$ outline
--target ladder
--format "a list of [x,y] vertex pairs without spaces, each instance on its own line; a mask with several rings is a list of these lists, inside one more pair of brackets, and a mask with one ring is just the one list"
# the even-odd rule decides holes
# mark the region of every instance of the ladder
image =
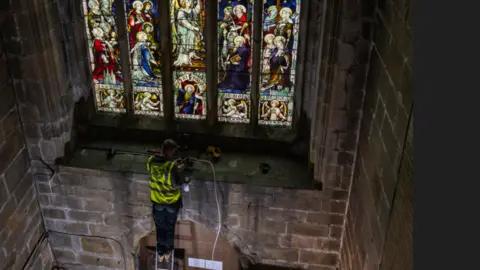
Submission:
[[174,270],[175,252],[175,250],[173,250],[171,255],[170,258],[170,262],[159,262],[158,259],[158,247],[156,244],[155,257],[155,270]]

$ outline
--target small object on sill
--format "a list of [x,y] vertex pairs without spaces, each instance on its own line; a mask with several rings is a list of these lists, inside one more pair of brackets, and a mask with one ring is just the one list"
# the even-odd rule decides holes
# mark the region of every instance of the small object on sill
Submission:
[[259,167],[260,171],[264,174],[266,174],[271,170],[271,166],[267,163],[260,163]]
[[217,163],[220,159],[221,155],[221,152],[219,148],[212,146],[208,146],[207,151],[209,157],[213,163]]
[[107,155],[107,160],[112,160],[115,155],[116,155],[116,151],[112,148],[108,150]]

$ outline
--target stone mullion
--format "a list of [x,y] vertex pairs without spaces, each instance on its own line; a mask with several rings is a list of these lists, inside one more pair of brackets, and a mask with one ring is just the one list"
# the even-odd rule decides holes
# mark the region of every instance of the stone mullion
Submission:
[[263,1],[255,1],[254,4],[253,29],[253,39],[252,63],[251,88],[250,123],[253,128],[254,132],[257,128],[258,124],[258,118],[259,96],[259,87],[261,72],[260,62],[261,56],[262,29],[263,17]]
[[217,121],[218,117],[217,104],[218,90],[217,88],[218,68],[216,63],[218,58],[217,53],[217,32],[216,34],[217,28],[216,26],[217,22],[217,1],[204,0],[206,5],[205,7],[206,15],[206,49],[207,53],[206,66],[207,90],[207,116],[208,126],[213,127]]
[[160,35],[161,58],[162,89],[163,97],[164,115],[165,125],[167,130],[173,130],[172,126],[174,117],[174,106],[173,102],[174,97],[173,80],[172,59],[172,55],[170,17],[170,1],[157,1],[159,15],[160,17],[159,24],[161,36]]
[[298,43],[297,48],[297,52],[296,69],[294,70],[296,75],[295,79],[294,88],[294,95],[293,99],[294,105],[294,109],[292,125],[292,130],[298,134],[299,132],[300,123],[302,119],[302,112],[305,108],[309,108],[307,104],[303,104],[303,96],[305,90],[303,86],[304,85],[305,59],[307,49],[306,48],[306,44],[309,43],[308,34],[308,27],[307,23],[309,22],[310,18],[309,5],[310,7],[310,1],[306,0],[302,0],[300,10],[300,21],[298,22],[299,26],[299,31],[297,41]]
[[129,52],[128,37],[126,21],[125,14],[125,5],[124,0],[115,0],[114,5],[115,3],[116,13],[115,20],[117,28],[120,53],[121,65],[122,71],[124,78],[124,93],[126,97],[126,106],[128,115],[133,115],[134,113],[133,95],[131,74],[130,71],[130,61]]

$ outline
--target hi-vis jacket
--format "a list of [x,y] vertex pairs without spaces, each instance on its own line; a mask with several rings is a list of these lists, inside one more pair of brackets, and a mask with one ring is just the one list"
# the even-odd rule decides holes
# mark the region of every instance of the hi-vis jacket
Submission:
[[150,179],[149,183],[150,187],[150,193],[151,201],[155,203],[162,204],[171,204],[175,203],[180,199],[181,195],[181,191],[178,187],[177,189],[172,181],[172,174],[175,166],[175,162],[170,161],[166,159],[158,158],[152,155],[148,160],[146,165],[148,171],[150,175]]

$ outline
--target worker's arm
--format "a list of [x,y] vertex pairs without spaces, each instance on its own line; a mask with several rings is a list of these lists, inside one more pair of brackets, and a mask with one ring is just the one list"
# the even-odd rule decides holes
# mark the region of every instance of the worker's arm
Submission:
[[172,184],[174,188],[181,188],[182,186],[185,182],[185,176],[182,169],[181,169],[175,164],[172,169]]

